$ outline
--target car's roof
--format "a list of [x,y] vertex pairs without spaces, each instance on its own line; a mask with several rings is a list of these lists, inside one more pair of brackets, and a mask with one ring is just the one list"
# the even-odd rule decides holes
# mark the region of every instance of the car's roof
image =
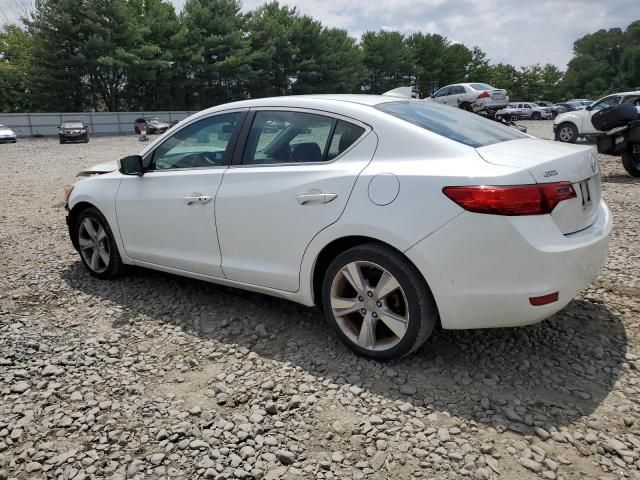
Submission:
[[326,109],[337,113],[349,111],[356,109],[362,113],[363,107],[373,107],[380,104],[397,101],[406,101],[410,99],[397,96],[370,95],[360,94],[313,94],[311,95],[298,95],[271,97],[243,100],[235,102],[223,104],[201,111],[196,115],[201,116],[218,111],[240,108],[273,107],[282,107]]

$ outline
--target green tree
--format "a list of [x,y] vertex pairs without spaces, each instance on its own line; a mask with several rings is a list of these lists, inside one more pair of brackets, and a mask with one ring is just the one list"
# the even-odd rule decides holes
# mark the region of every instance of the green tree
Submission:
[[0,30],[0,112],[17,112],[30,110],[31,105],[30,85],[31,67],[31,37],[26,31],[15,25],[7,25]]
[[396,31],[389,31],[381,30],[377,32],[368,31],[362,36],[363,62],[368,71],[368,76],[363,85],[363,89],[366,93],[379,94],[392,89],[407,85],[413,80],[414,68],[409,47],[403,35]]
[[176,50],[174,39],[179,32],[181,27],[173,5],[162,0],[129,0],[128,7],[130,18],[139,34],[138,43],[130,46],[131,51],[138,58],[129,65],[123,95],[125,107],[130,110],[155,110],[184,107],[181,103],[183,82],[175,65]]

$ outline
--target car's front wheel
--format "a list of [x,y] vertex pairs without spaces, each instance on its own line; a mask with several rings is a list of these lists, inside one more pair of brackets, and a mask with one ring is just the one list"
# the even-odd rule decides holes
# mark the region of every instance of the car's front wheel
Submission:
[[577,127],[571,123],[567,122],[559,125],[556,131],[556,140],[566,143],[575,143],[579,137],[579,133]]
[[437,323],[438,315],[434,300],[423,278],[414,266],[399,253],[387,247],[372,243],[354,247],[340,254],[330,265],[325,274],[322,291],[323,308],[327,319],[343,342],[359,354],[375,359],[384,360],[399,358],[415,351],[426,341]]
[[537,112],[533,112],[532,117],[533,120],[541,120],[541,113]]
[[87,208],[78,215],[75,224],[76,243],[83,263],[91,275],[103,279],[110,279],[118,276],[124,271],[124,265],[119,254],[112,232],[104,216],[96,208]]

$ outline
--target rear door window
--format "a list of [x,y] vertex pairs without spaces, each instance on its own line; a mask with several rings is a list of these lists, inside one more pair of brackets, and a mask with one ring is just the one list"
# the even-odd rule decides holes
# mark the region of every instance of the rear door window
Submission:
[[417,101],[397,101],[379,104],[376,108],[384,112],[435,133],[463,144],[476,148],[505,141],[524,138],[528,138],[528,136],[512,128],[507,127],[499,123],[459,109],[445,106],[436,103],[416,100]]

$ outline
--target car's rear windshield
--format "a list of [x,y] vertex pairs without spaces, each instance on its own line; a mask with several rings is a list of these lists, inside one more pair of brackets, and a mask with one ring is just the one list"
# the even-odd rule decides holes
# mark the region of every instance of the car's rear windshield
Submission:
[[473,83],[469,85],[475,90],[492,90],[495,88],[487,84],[481,83]]
[[399,101],[379,104],[375,107],[384,112],[440,135],[463,144],[476,148],[492,144],[516,139],[527,138],[526,135],[514,129],[472,113],[453,107],[440,105],[434,102],[416,100],[414,101]]

